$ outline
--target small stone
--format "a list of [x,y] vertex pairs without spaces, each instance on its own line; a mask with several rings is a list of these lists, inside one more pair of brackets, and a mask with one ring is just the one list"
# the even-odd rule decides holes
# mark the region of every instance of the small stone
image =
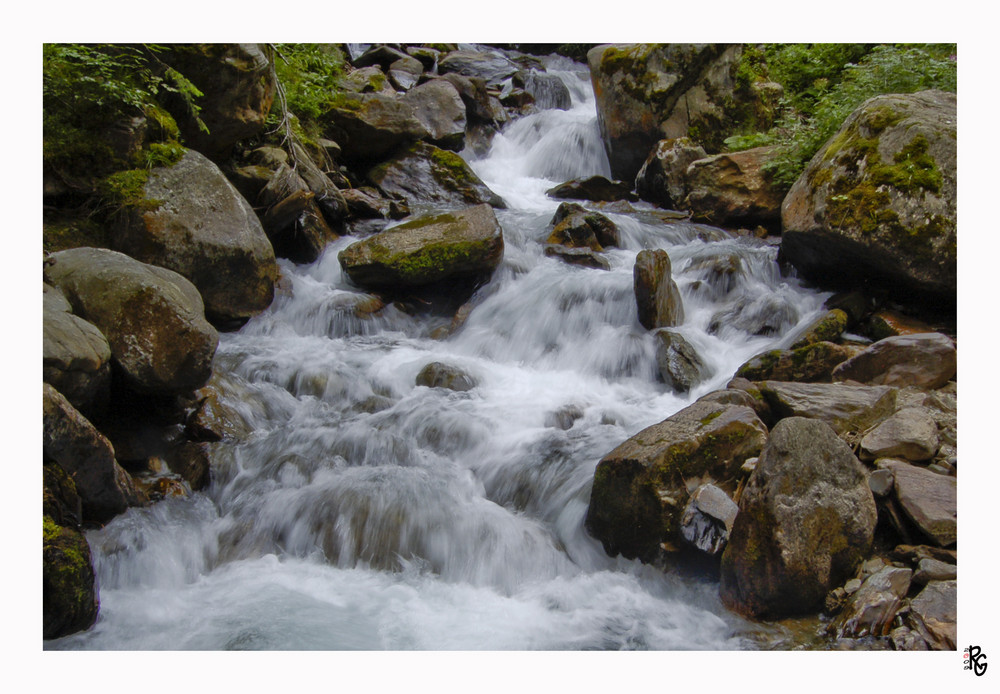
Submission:
[[893,490],[893,476],[891,471],[887,469],[880,469],[872,472],[869,476],[869,487],[876,496],[881,497],[885,497]]
[[849,595],[854,593],[861,587],[862,583],[861,579],[857,578],[852,578],[845,583],[844,588],[845,593]]
[[416,385],[434,388],[443,388],[458,391],[467,391],[476,387],[477,383],[472,377],[455,367],[432,361],[421,370],[416,379]]
[[746,459],[746,460],[741,467],[741,472],[747,475],[751,474],[755,469],[759,460],[759,457],[752,457]]

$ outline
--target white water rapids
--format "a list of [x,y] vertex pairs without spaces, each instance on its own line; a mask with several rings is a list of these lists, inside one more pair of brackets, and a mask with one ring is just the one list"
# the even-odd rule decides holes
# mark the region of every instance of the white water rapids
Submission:
[[[700,224],[662,221],[643,203],[635,215],[602,210],[622,231],[622,248],[606,251],[610,272],[570,266],[541,253],[557,203],[544,191],[568,179],[610,171],[599,137],[593,96],[583,67],[552,60],[548,68],[570,86],[574,107],[531,114],[510,124],[473,168],[510,206],[497,212],[505,237],[505,258],[462,328],[442,341],[429,337],[441,320],[414,318],[393,307],[366,319],[344,309],[362,293],[343,276],[336,254],[357,239],[343,237],[308,267],[280,262],[291,287],[266,312],[221,340],[215,366],[253,432],[242,444],[215,443],[213,482],[206,491],[129,511],[88,536],[100,585],[101,616],[88,631],[45,644],[50,649],[492,650],[578,649],[740,649],[761,647],[763,627],[745,622],[722,608],[715,584],[608,556],[583,527],[593,474],[599,459],[634,433],[669,416],[706,392],[723,387],[740,364],[763,350],[783,346],[820,311],[824,297],[779,274],[774,245]],[[643,248],[666,248],[684,300],[686,320],[679,330],[704,358],[713,375],[687,396],[677,396],[657,380],[654,337],[637,323],[632,273],[635,256]],[[414,386],[417,372],[434,360],[462,368],[479,382],[468,393]],[[570,406],[580,415],[567,430],[553,425],[555,413]],[[716,258],[736,259],[737,273],[721,275],[712,268]]]

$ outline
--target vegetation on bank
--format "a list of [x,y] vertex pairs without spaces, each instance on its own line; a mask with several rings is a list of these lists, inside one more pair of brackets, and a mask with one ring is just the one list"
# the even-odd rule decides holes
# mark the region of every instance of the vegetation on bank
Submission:
[[910,93],[930,89],[957,92],[957,44],[765,44],[747,47],[737,73],[737,80],[749,83],[772,81],[781,84],[784,90],[777,121],[767,132],[738,133],[725,140],[731,152],[766,145],[776,145],[776,156],[765,168],[779,185],[790,187],[816,152],[840,127],[851,113],[869,98],[887,93]]

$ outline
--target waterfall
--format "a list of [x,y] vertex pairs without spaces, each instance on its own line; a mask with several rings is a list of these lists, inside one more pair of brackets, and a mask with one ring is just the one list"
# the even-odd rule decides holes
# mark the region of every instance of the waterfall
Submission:
[[[824,297],[777,272],[775,245],[686,221],[665,222],[642,202],[633,214],[603,210],[622,232],[621,248],[607,250],[608,272],[569,266],[541,252],[557,202],[544,191],[570,178],[608,173],[586,68],[553,58],[548,68],[568,85],[573,107],[528,115],[509,125],[480,159],[464,151],[473,169],[510,207],[497,213],[505,235],[505,259],[460,329],[445,339],[433,339],[434,319],[414,317],[392,306],[367,317],[351,309],[368,298],[342,275],[336,254],[356,239],[341,238],[310,266],[280,262],[290,288],[239,332],[222,335],[215,370],[253,433],[239,443],[213,443],[213,481],[205,491],[129,511],[88,536],[100,585],[101,615],[93,629],[45,644],[52,649],[498,650],[563,649],[739,649],[755,647],[755,627],[722,608],[715,583],[608,556],[584,528],[593,472],[600,458],[638,430],[664,419],[708,391],[723,387],[740,364],[763,350],[787,345],[796,329],[818,316]],[[631,273],[637,252],[651,247],[668,251],[687,317],[678,330],[701,354],[711,375],[689,394],[677,395],[657,381],[656,343],[637,321]],[[462,368],[479,383],[468,392],[414,386],[421,367],[435,360]],[[735,272],[716,271],[724,260]]]

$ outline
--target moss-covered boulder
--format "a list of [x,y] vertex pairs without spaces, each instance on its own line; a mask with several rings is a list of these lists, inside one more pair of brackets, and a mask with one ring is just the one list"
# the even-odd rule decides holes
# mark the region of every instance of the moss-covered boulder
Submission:
[[676,549],[681,543],[681,519],[691,490],[700,482],[715,480],[722,489],[733,488],[740,469],[746,459],[759,453],[767,437],[766,427],[749,407],[705,401],[694,403],[660,423],[644,429],[602,458],[596,469],[586,523],[587,532],[601,541],[608,554],[653,561],[664,549]]
[[99,604],[90,550],[86,540],[80,531],[72,527],[64,527],[57,524],[50,517],[44,516],[43,523],[42,600],[43,604],[43,639],[53,639],[87,629],[96,622]]
[[110,365],[111,353],[107,340],[97,327],[72,313],[72,307],[59,289],[43,284],[43,380],[62,392],[77,409],[89,412],[99,412],[106,406],[110,391],[111,371]]
[[733,610],[757,618],[776,618],[819,610],[828,592],[852,576],[871,548],[877,516],[874,499],[861,463],[827,423],[801,418],[788,418],[776,424],[740,497],[739,510],[722,560],[720,594],[724,603]]
[[52,254],[44,262],[44,281],[61,289],[78,315],[96,326],[107,339],[114,364],[119,366],[127,384],[135,391],[162,394],[177,394],[193,390],[205,384],[212,373],[212,362],[218,343],[218,333],[206,320],[201,296],[193,284],[176,272],[141,262],[121,253],[105,249],[75,248]]
[[789,349],[796,349],[823,341],[830,342],[837,340],[847,328],[849,318],[847,313],[840,309],[834,308],[819,317],[805,327],[796,337]]
[[184,276],[198,288],[204,302],[206,315],[218,325],[241,324],[270,305],[278,272],[273,249],[254,211],[212,161],[194,150],[188,150],[176,164],[152,169],[143,187],[141,196],[130,205],[112,234],[112,248],[143,262],[170,269]]
[[878,286],[905,303],[932,302],[954,311],[957,283],[956,190],[957,120],[956,95],[935,90],[906,95],[884,95],[866,101],[845,122],[841,129],[817,152],[782,203],[782,255],[807,278],[825,286]]
[[849,347],[823,341],[788,350],[771,350],[755,356],[739,367],[735,375],[754,381],[768,380],[804,382],[830,382],[832,373],[835,368],[854,354],[854,350]]
[[670,260],[667,252],[661,249],[649,250],[641,250],[637,255],[633,270],[633,282],[637,305],[638,319],[641,325],[649,330],[680,325],[684,319],[683,303],[678,286],[672,277]]
[[329,136],[341,146],[342,156],[346,161],[359,163],[377,161],[388,155],[394,150],[408,143],[429,138],[429,134],[426,127],[414,113],[411,105],[395,96],[379,93],[364,93],[342,92],[336,99],[332,109],[323,116],[329,130]]
[[726,227],[738,226],[751,227],[760,225],[776,231],[780,229],[781,207],[785,191],[772,183],[764,168],[773,155],[773,148],[763,147],[739,152],[718,154],[691,162],[685,173],[685,188],[689,191],[682,207],[691,210],[695,219]]
[[488,279],[502,259],[504,246],[502,230],[491,207],[484,204],[452,212],[415,219],[371,236],[352,245],[340,252],[338,259],[347,276],[359,286],[372,289],[404,289],[464,279],[479,280]]
[[404,150],[389,160],[372,168],[367,175],[368,179],[388,197],[404,197],[410,204],[421,203],[458,207],[487,203],[500,210],[506,207],[502,198],[487,187],[458,154],[421,142]]

